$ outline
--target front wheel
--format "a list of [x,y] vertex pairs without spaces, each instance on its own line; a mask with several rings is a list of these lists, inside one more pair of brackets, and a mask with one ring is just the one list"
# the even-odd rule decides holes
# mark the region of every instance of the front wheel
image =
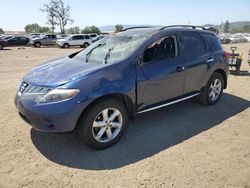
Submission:
[[39,42],[37,42],[33,45],[37,48],[40,48],[41,47],[41,43]]
[[207,105],[212,105],[216,104],[219,100],[223,92],[224,84],[224,80],[221,74],[216,72],[217,73],[213,73],[209,80],[207,84],[201,91],[201,93],[198,98],[200,103]]
[[89,146],[96,149],[103,149],[111,146],[118,142],[123,134],[125,130],[126,122],[128,118],[127,111],[123,104],[119,101],[115,99],[107,99],[98,102],[98,103],[92,105],[83,115],[77,127],[76,132],[77,136],[82,140]]

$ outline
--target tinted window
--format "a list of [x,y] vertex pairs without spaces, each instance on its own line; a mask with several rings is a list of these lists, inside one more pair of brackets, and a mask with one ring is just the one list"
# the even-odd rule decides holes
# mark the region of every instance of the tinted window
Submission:
[[90,36],[86,35],[85,38],[86,39],[90,39]]
[[78,35],[78,39],[80,40],[84,39],[84,36],[82,35]]
[[145,51],[143,57],[143,61],[145,62],[149,62],[157,60],[174,58],[176,55],[176,40],[174,36],[170,36],[161,39],[150,45]]
[[209,51],[213,52],[217,51],[222,50],[221,44],[219,40],[216,36],[212,35],[213,34],[202,33],[201,36],[202,36],[204,40],[206,45],[206,49]]
[[187,58],[194,58],[203,55],[205,52],[205,48],[204,43],[201,38],[199,34],[194,32],[184,32],[186,33],[182,33],[182,36],[184,48],[184,53]]
[[97,36],[96,34],[91,34],[90,37],[93,38]]

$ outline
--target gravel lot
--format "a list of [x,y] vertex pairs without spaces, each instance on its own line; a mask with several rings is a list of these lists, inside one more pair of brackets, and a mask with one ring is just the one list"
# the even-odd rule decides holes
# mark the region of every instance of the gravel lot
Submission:
[[[239,50],[245,53],[241,76],[230,75],[228,86],[220,102],[215,106],[207,107],[188,101],[140,115],[133,121],[129,122],[127,131],[120,142],[111,148],[100,151],[91,150],[77,141],[72,134],[63,134],[57,135],[40,133],[33,130],[19,118],[13,102],[17,86],[22,76],[32,68],[46,60],[72,53],[79,50],[79,48],[70,49],[44,48],[37,49],[28,47],[22,48],[7,48],[0,52],[0,131],[0,187],[42,187],[163,187],[212,187],[241,187],[245,188],[250,187],[250,75],[250,68],[246,61],[247,53],[250,48],[250,44],[237,44]],[[226,45],[224,49],[229,49],[230,45]]]

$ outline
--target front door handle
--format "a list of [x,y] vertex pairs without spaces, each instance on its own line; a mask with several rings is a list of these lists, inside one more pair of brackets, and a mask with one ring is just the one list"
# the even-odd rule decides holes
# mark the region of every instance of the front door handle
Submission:
[[210,58],[206,61],[209,62],[213,62],[214,60],[214,58]]
[[177,66],[176,69],[177,72],[181,72],[184,71],[185,67],[183,66]]

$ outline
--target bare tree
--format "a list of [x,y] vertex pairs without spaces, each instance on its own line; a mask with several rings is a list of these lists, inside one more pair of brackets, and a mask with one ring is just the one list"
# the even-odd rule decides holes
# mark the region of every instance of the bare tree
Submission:
[[58,21],[60,28],[62,34],[65,34],[65,26],[69,23],[73,23],[73,19],[70,18],[70,7],[69,5],[65,5],[63,1],[61,0],[55,0],[56,2],[55,9],[56,17]]
[[51,25],[52,34],[53,32],[54,34],[55,26],[58,24],[56,20],[57,19],[56,15],[56,11],[57,5],[58,4],[57,0],[52,0],[48,3],[50,4],[45,4],[44,3],[43,8],[39,9],[43,12],[46,12],[47,14],[48,24]]

